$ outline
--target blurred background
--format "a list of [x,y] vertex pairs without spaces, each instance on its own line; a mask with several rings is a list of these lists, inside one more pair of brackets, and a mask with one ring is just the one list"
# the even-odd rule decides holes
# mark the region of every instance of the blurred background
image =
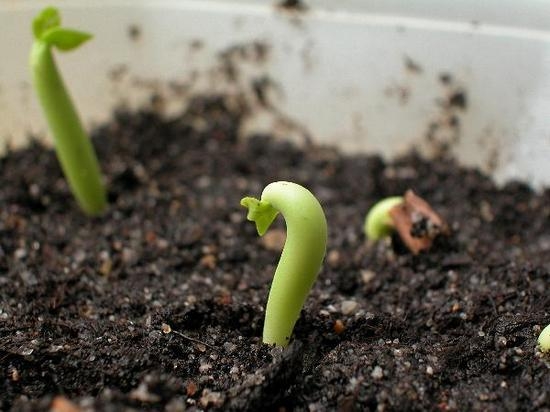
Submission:
[[94,39],[73,53],[57,53],[57,60],[88,128],[108,119],[116,107],[134,108],[152,106],[169,116],[178,115],[193,95],[223,93],[246,105],[247,113],[241,132],[244,137],[254,131],[269,131],[271,135],[338,146],[343,150],[377,152],[390,157],[414,148],[432,156],[448,149],[465,164],[478,166],[501,182],[511,179],[523,179],[539,187],[550,183],[550,2],[541,0],[509,1],[402,1],[322,0],[313,1],[219,0],[136,0],[82,1],[0,0],[0,54],[0,141],[13,146],[25,144],[30,135],[46,137],[46,128],[31,86],[27,60],[32,38],[29,24],[37,11],[48,4],[61,9],[65,25],[94,33]]

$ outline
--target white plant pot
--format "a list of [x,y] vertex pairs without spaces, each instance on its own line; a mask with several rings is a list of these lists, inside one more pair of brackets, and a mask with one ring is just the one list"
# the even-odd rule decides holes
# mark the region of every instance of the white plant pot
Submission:
[[[31,87],[27,61],[31,41],[30,22],[39,9],[52,3],[61,9],[66,25],[94,33],[95,39],[77,51],[57,55],[60,67],[87,126],[109,119],[114,107],[121,104],[136,108],[146,103],[153,92],[163,97],[168,113],[181,110],[191,94],[203,92],[242,93],[253,109],[242,129],[243,136],[257,129],[299,138],[306,135],[319,142],[337,145],[348,152],[369,151],[392,157],[413,147],[429,152],[447,142],[461,162],[488,170],[500,183],[512,178],[525,180],[537,186],[550,185],[550,2],[538,0],[513,1],[393,0],[389,1],[333,0],[308,1],[306,12],[283,11],[271,1],[221,0],[132,0],[60,1],[0,0],[0,54],[0,141],[24,145],[30,133],[47,136],[45,124]],[[219,56],[236,44],[251,52],[255,42],[263,53],[237,57],[235,51],[232,58],[238,78],[229,82],[223,71],[225,61]],[[267,78],[269,107],[261,106],[253,92],[252,82]],[[457,105],[448,106],[450,96]],[[465,107],[459,107],[463,96]]]

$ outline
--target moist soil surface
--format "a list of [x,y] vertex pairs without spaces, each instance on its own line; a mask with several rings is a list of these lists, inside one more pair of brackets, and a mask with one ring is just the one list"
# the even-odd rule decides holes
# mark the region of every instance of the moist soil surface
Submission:
[[[24,150],[9,153],[0,163],[0,409],[21,411],[60,410],[261,410],[344,411],[381,410],[548,410],[550,406],[550,356],[542,356],[535,347],[540,327],[549,323],[550,190],[535,192],[522,182],[498,187],[479,171],[464,168],[448,157],[428,161],[413,153],[390,163],[367,155],[346,156],[331,148],[308,145],[301,147],[266,136],[237,139],[241,116],[223,97],[195,99],[183,116],[168,121],[151,112],[117,113],[112,120],[92,133],[109,189],[110,209],[100,218],[87,218],[79,211],[62,177],[54,153],[37,143]],[[261,344],[264,308],[272,275],[284,241],[285,227],[281,217],[262,239],[238,202],[245,195],[259,196],[265,184],[278,180],[292,180],[309,188],[323,204],[329,224],[329,240],[326,261],[297,324],[289,347],[284,350]],[[368,243],[363,236],[363,219],[368,208],[382,197],[403,193],[410,188],[425,199],[451,226],[451,236],[435,242],[430,251],[413,256],[397,240]]]

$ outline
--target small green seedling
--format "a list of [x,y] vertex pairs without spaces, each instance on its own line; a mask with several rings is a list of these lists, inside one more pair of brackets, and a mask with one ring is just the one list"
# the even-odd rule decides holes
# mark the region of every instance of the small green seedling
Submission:
[[540,334],[538,339],[538,343],[539,347],[542,352],[549,352],[550,350],[550,325],[549,325],[544,328]]
[[267,303],[263,334],[263,342],[280,346],[288,345],[290,337],[306,298],[318,274],[326,251],[327,235],[327,223],[322,207],[310,191],[295,183],[282,181],[269,184],[263,191],[260,200],[252,197],[246,197],[241,200],[241,205],[248,208],[247,219],[255,222],[258,233],[261,237],[265,233],[280,211],[287,224],[287,236],[280,260],[275,272]]
[[389,213],[390,210],[397,205],[403,203],[404,199],[400,196],[396,196],[392,197],[389,197],[382,200],[375,204],[369,211],[365,219],[364,230],[368,239],[377,240],[389,236],[394,229],[393,223]]
[[98,161],[91,143],[83,128],[78,115],[56,66],[52,53],[52,47],[65,51],[72,50],[91,38],[90,34],[61,27],[61,20],[58,10],[52,7],[47,7],[33,21],[32,27],[34,39],[30,55],[30,64],[35,89],[54,138],[57,156],[73,193],[81,208],[89,215],[97,215],[104,211],[107,204],[105,190],[101,181],[101,176]]

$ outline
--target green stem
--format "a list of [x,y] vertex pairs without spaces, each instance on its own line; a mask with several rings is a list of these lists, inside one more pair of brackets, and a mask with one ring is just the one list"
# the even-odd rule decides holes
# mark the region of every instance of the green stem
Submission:
[[[256,220],[259,233],[263,234],[278,212],[282,213],[287,225],[287,236],[280,260],[276,270],[267,302],[263,336],[264,343],[286,346],[289,341],[292,331],[311,288],[316,279],[326,251],[327,235],[327,225],[325,216],[321,206],[312,193],[300,185],[289,182],[276,182],[268,185],[262,193],[261,201],[251,198],[245,198],[241,203],[249,208],[249,220]],[[261,217],[269,216],[267,224],[265,218],[262,222]]]
[[99,164],[90,140],[84,130],[70,97],[60,76],[53,58],[50,45],[40,40],[35,40],[31,50],[30,64],[32,70],[34,86],[37,93],[48,123],[54,138],[57,155],[64,173],[71,189],[80,206],[87,214],[96,215],[104,211],[107,203],[105,191],[101,179]]

